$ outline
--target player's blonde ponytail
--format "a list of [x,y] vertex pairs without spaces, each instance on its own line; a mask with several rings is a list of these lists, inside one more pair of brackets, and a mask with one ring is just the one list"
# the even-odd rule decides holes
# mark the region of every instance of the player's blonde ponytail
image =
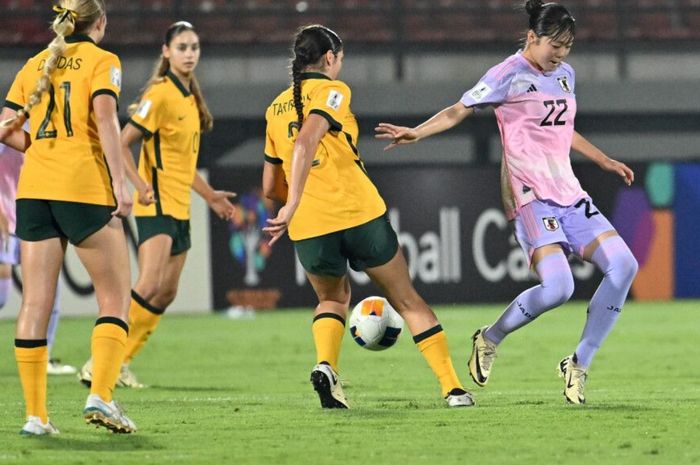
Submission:
[[35,88],[24,107],[18,110],[15,117],[0,122],[0,126],[8,127],[28,116],[32,108],[40,103],[43,95],[49,88],[51,75],[56,68],[59,58],[64,54],[66,47],[65,37],[75,33],[85,33],[105,12],[105,6],[103,0],[62,0],[53,9],[57,13],[52,23],[51,28],[57,36],[48,44],[49,55],[46,60]]

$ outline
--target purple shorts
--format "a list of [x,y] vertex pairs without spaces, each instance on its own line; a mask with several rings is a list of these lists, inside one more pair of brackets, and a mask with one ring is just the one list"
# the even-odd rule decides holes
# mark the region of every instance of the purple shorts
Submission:
[[15,235],[9,235],[7,240],[0,238],[0,264],[4,264],[17,265],[20,263],[20,241]]
[[601,234],[615,229],[604,215],[595,207],[590,198],[584,198],[569,206],[562,206],[546,200],[535,200],[522,207],[518,212],[514,221],[516,237],[520,245],[527,255],[530,261],[535,250],[540,247],[551,244],[560,244],[567,255],[573,253],[582,258],[585,247],[597,238]]

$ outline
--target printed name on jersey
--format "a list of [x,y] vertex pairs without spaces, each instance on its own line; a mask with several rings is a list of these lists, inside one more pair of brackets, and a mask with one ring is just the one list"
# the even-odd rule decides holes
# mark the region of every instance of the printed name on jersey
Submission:
[[556,78],[559,84],[563,91],[570,93],[572,92],[571,87],[570,87],[566,76],[561,76]]
[[474,101],[479,102],[481,101],[492,92],[491,87],[487,84],[483,82],[479,82],[474,88],[467,93]]
[[559,227],[559,223],[555,217],[545,217],[543,218],[542,218],[545,228],[548,231],[555,231],[560,228]]
[[140,104],[136,112],[136,113],[141,119],[145,119],[147,116],[149,112],[152,105],[152,101],[148,100],[143,100]]
[[110,79],[112,84],[116,87],[120,89],[121,89],[121,71],[119,68],[112,66],[110,70]]
[[331,90],[328,97],[326,104],[329,107],[335,110],[339,109],[344,97],[342,94],[335,90]]

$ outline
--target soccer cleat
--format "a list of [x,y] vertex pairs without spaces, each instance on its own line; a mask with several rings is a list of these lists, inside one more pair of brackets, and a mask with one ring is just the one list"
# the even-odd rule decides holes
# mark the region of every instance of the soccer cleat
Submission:
[[116,383],[117,387],[126,387],[130,388],[139,389],[146,388],[147,386],[139,382],[137,378],[133,372],[129,368],[129,364],[122,364],[119,376]]
[[79,371],[77,375],[78,380],[87,387],[91,387],[92,377],[92,359],[90,358],[83,366]]
[[476,331],[472,337],[472,352],[468,362],[469,370],[471,377],[476,384],[483,387],[487,384],[492,366],[496,356],[496,345],[483,336],[483,332],[489,327],[485,326]]
[[114,433],[131,433],[137,430],[136,426],[132,420],[128,418],[120,406],[113,400],[108,403],[103,400],[96,394],[90,394],[87,399],[85,407],[83,411],[83,415],[87,424],[93,424],[98,427],[102,426],[108,429]]
[[315,366],[311,374],[310,379],[315,391],[318,393],[322,408],[332,409],[330,408],[348,409],[349,406],[337,374],[328,363],[323,362]]
[[[123,364],[120,369],[120,373],[116,382],[116,387],[126,387],[139,389],[148,387],[147,386],[139,382],[133,372],[129,369],[129,365]],[[89,359],[77,374],[79,381],[88,387],[91,387],[92,377],[92,359]]]
[[572,356],[568,356],[561,360],[557,368],[558,375],[565,380],[565,388],[563,393],[568,403],[580,405],[585,404],[584,389],[588,371],[574,362]]
[[78,370],[73,366],[61,363],[60,359],[49,359],[47,369],[47,375],[69,375],[76,374]]
[[475,406],[475,401],[471,393],[463,389],[456,388],[451,390],[445,398],[445,399],[449,407],[466,407]]
[[23,436],[33,436],[48,435],[59,434],[59,430],[49,421],[45,424],[43,424],[38,416],[27,416],[27,421],[20,431],[19,434]]

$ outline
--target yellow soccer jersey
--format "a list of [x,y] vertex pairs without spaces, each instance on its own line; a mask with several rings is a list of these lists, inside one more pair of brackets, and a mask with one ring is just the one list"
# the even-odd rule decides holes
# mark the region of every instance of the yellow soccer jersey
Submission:
[[[27,150],[18,185],[17,197],[39,199],[69,201],[110,206],[115,205],[110,176],[99,138],[92,102],[94,97],[101,94],[108,94],[118,100],[121,84],[121,65],[117,56],[98,47],[87,35],[74,35],[66,37],[67,47],[65,52],[58,60],[57,67],[51,75],[49,90],[42,95],[41,102],[30,110],[30,127],[31,145]],[[5,106],[17,110],[25,106],[36,85],[49,52],[45,50],[28,60],[17,76],[7,96]]]
[[[378,217],[386,211],[386,205],[368,176],[356,147],[359,130],[356,119],[350,109],[351,91],[343,81],[332,80],[320,73],[304,73],[302,77],[302,96],[304,119],[311,113],[324,117],[330,124],[330,129],[320,141],[298,208],[289,226],[289,235],[292,240],[300,240],[318,236],[360,225]],[[293,101],[293,89],[289,88],[280,94],[267,109],[266,116],[267,125],[266,136],[265,161],[272,163],[281,163],[287,179],[290,179],[293,148],[298,131],[297,115]]]
[[147,206],[138,203],[138,194],[135,194],[133,211],[136,216],[168,215],[180,220],[188,220],[190,215],[191,190],[195,175],[200,143],[200,118],[195,96],[169,71],[163,81],[152,85],[143,96],[136,111],[128,121],[145,135],[140,154],[138,170],[141,177],[152,185],[157,203]]

